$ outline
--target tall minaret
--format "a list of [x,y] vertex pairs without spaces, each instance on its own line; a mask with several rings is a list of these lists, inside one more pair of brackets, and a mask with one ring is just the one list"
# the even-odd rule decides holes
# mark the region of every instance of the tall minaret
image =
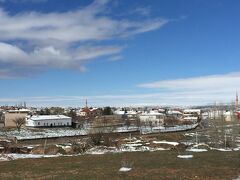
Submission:
[[238,112],[239,106],[238,93],[237,91],[236,93],[236,100],[235,104],[236,102],[235,107],[235,111]]
[[86,108],[88,108],[88,103],[86,98]]

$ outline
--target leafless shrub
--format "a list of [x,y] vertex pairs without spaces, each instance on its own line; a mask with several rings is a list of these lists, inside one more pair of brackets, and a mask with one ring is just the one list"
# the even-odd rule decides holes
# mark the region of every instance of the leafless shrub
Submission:
[[127,168],[132,168],[134,164],[134,162],[129,161],[125,156],[121,162],[121,166]]
[[92,141],[93,145],[99,146],[100,144],[101,146],[102,136],[103,138],[103,133],[102,132],[98,132],[96,133],[90,134],[90,137]]
[[17,118],[14,120],[13,121],[15,124],[18,131],[20,132],[21,128],[25,123],[26,121],[25,122],[25,118],[22,117],[20,118],[21,117]]

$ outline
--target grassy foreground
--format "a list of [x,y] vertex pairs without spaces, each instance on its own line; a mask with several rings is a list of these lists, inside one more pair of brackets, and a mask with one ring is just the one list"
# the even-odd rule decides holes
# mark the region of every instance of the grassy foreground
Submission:
[[[87,155],[75,157],[44,158],[42,159],[27,159],[5,162],[0,162],[0,179],[84,179],[82,180],[91,179],[169,179],[232,179],[237,178],[240,174],[240,152],[223,152],[213,151],[201,153],[194,153],[194,159],[181,159],[177,158],[178,154],[174,151],[160,151],[158,152],[147,152],[99,155]],[[123,160],[133,163],[132,167],[133,167],[132,171],[125,173],[121,173],[118,171]]]

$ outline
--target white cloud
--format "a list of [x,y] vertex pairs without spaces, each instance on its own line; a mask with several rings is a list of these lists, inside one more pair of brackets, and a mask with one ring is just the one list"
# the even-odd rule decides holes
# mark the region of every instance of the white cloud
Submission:
[[99,57],[117,54],[122,51],[122,47],[118,46],[100,46],[80,47],[74,50],[75,51],[63,49],[57,49],[52,46],[34,49],[34,50],[30,52],[26,52],[19,48],[5,43],[0,43],[0,63],[5,64],[1,69],[2,75],[0,72],[0,77],[4,77],[4,73],[5,71],[5,77],[8,72],[10,77],[11,73],[11,68],[16,74],[16,69],[23,71],[28,71],[28,69],[31,69],[30,74],[33,71],[39,70],[43,71],[52,68],[58,68],[62,69],[66,68],[73,69],[81,71],[84,69],[83,62],[87,61],[87,60]]
[[215,75],[196,77],[186,78],[180,79],[168,80],[164,80],[151,83],[140,84],[139,86],[141,87],[150,88],[160,88],[172,90],[179,90],[183,89],[184,90],[188,89],[203,90],[208,90],[217,89],[215,90],[230,88],[236,88],[240,87],[240,73],[236,71],[236,73],[223,74],[219,75]]
[[240,89],[240,72],[234,72],[234,73],[215,75],[204,76],[187,78],[168,80],[164,80],[150,83],[146,83],[138,85],[139,87],[151,89],[155,89],[161,91],[161,94],[169,97],[169,99],[165,101],[168,102],[172,100],[179,104],[201,104],[212,103],[216,101],[224,103],[228,103],[234,100],[236,91]]
[[95,41],[111,39],[112,38],[118,38],[124,36],[133,35],[149,31],[159,28],[167,22],[167,20],[162,19],[144,20],[141,22],[130,21],[126,19],[119,20],[115,20],[110,17],[103,15],[101,15],[102,11],[98,12],[101,7],[97,6],[90,6],[84,9],[80,9],[80,10],[61,13],[51,13],[45,14],[34,12],[17,14],[13,16],[8,15],[5,11],[1,10],[0,13],[0,24],[4,24],[4,26],[0,26],[0,40],[28,40],[41,41],[54,40],[58,42],[60,41],[66,43],[82,41],[90,41],[95,40]]
[[151,12],[151,8],[149,7],[137,7],[136,9],[132,11],[132,13],[136,13],[140,14],[144,16],[149,16]]
[[109,58],[109,61],[113,61],[112,62],[121,60],[122,59],[124,58],[120,55],[116,55],[118,56],[113,56]]
[[[95,0],[92,4],[74,11],[45,13],[35,12],[23,12],[12,15],[0,8],[0,71],[1,69],[0,78],[4,78],[7,76],[15,75],[17,71],[22,75],[26,75],[25,70],[30,73],[35,72],[44,71],[50,68],[73,69],[81,70],[85,69],[83,62],[105,56],[121,56],[120,54],[123,49],[123,45],[115,44],[113,40],[127,37],[158,29],[168,22],[167,20],[158,18],[154,19],[144,19],[140,22],[131,20],[127,18],[114,19],[110,13],[106,13],[106,9],[108,5],[109,0]],[[105,42],[108,42],[106,47]]]

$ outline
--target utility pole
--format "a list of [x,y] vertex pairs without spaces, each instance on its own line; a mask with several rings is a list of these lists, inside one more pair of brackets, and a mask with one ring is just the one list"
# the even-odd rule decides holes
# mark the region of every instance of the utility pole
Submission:
[[47,142],[47,137],[46,137],[44,145],[43,155],[45,155],[45,151]]
[[226,145],[227,141],[227,136],[225,131],[224,139],[225,145],[225,150],[227,145],[227,143]]
[[196,144],[198,144],[198,132],[196,132]]

